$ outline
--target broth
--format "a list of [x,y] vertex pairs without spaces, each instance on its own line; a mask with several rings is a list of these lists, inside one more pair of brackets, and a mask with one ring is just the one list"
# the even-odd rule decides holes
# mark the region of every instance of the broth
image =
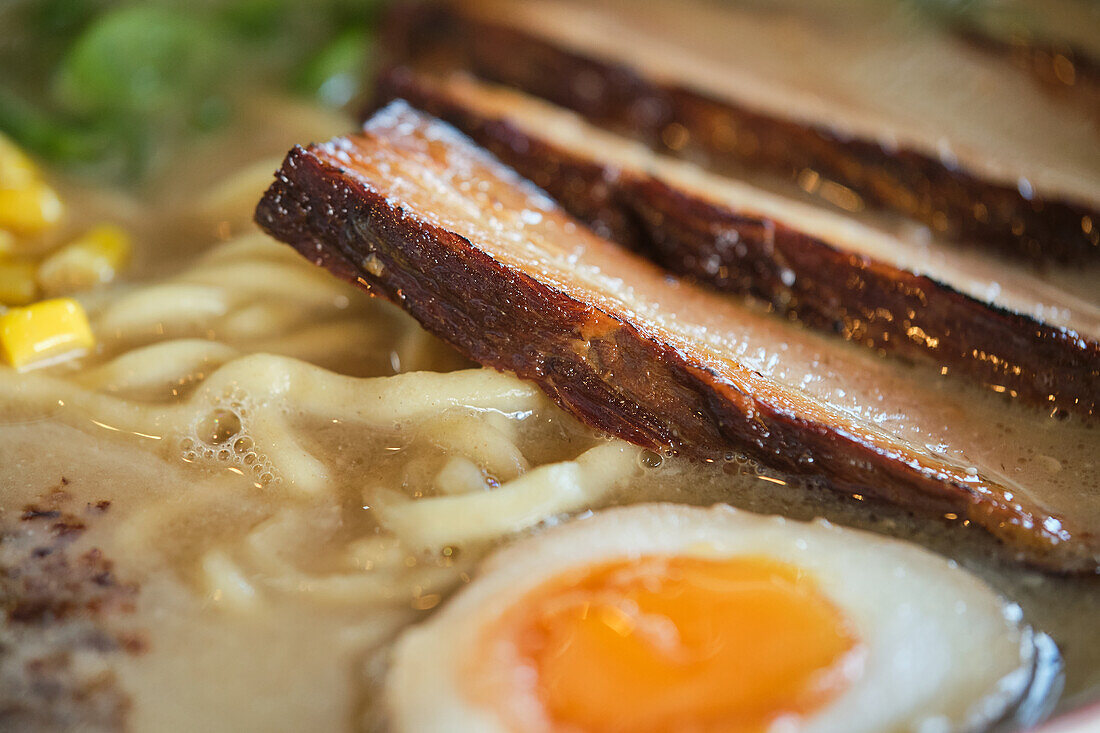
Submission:
[[[741,459],[722,464],[694,464],[613,441],[577,423],[529,384],[470,365],[396,308],[348,287],[255,230],[250,213],[282,155],[292,144],[345,132],[353,123],[280,98],[258,97],[243,103],[239,126],[204,140],[167,176],[136,195],[58,180],[70,212],[67,233],[104,219],[120,222],[136,235],[135,263],[122,282],[81,296],[99,340],[96,351],[80,360],[22,374],[0,366],[0,511],[5,565],[38,568],[34,550],[47,536],[75,574],[91,548],[99,548],[126,602],[89,615],[32,626],[0,626],[0,646],[11,640],[30,658],[61,654],[50,675],[73,714],[117,712],[136,730],[228,730],[377,729],[385,727],[376,693],[386,668],[386,648],[402,628],[423,618],[473,575],[478,559],[510,537],[601,507],[656,499],[704,505],[721,501],[760,512],[829,520],[913,539],[957,559],[1022,607],[1031,624],[1053,636],[1066,660],[1062,710],[1100,699],[1100,579],[1046,576],[1000,561],[988,536],[958,524],[917,522],[901,512],[792,482]],[[579,503],[555,491],[555,463],[580,466]],[[523,491],[542,501],[538,518],[511,513],[502,498]],[[70,641],[87,623],[111,642],[85,647]],[[0,705],[21,671],[0,663]],[[85,526],[62,541],[54,524],[60,515]]]

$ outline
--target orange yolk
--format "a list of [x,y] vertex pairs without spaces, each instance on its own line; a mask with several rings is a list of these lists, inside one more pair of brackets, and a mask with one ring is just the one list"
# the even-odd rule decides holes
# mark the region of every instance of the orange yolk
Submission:
[[[654,556],[606,563],[567,573],[542,585],[509,610],[489,634],[489,643],[510,649],[512,692],[533,693],[552,729],[576,731],[676,731],[745,733],[764,730],[779,716],[811,713],[843,690],[858,670],[861,648],[846,617],[818,591],[813,581],[796,567],[762,557],[707,558]],[[489,654],[479,663],[491,665],[502,657]],[[503,669],[489,675],[501,680]]]

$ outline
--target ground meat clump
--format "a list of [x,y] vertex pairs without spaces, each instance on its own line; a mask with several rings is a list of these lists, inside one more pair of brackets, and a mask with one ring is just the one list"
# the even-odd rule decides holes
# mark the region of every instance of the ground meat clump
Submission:
[[119,622],[133,612],[138,586],[119,580],[110,561],[99,549],[83,547],[79,541],[90,523],[110,509],[107,500],[84,505],[64,490],[64,483],[19,513],[0,514],[0,730],[47,731],[78,729],[86,731],[116,731],[125,729],[130,702],[110,666],[114,655],[139,653],[146,647],[144,637]]

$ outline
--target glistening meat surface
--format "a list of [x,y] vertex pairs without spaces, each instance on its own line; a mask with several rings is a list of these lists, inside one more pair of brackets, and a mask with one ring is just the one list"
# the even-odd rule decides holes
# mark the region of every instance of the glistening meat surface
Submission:
[[694,165],[653,154],[642,146],[588,124],[575,115],[520,93],[481,83],[463,74],[437,78],[398,68],[384,75],[379,86],[381,99],[401,98],[458,128],[518,172],[550,193],[565,209],[597,231],[648,256],[677,274],[688,275],[724,291],[755,296],[808,325],[895,356],[923,359],[950,378],[962,375],[1048,410],[1055,408],[1088,417],[1100,410],[1100,307],[1043,279],[1024,264],[967,250],[940,240],[918,242],[741,182],[707,173]]
[[1087,488],[1097,484],[1095,431],[1076,420],[1055,421],[982,392],[939,380],[672,278],[652,264],[599,237],[568,216],[542,192],[444,124],[396,102],[378,113],[358,135],[291,152],[258,208],[257,222],[312,260],[402,306],[428,329],[477,361],[535,381],[562,406],[586,422],[635,443],[716,461],[740,450],[780,470],[822,477],[836,490],[884,499],[928,515],[948,514],[981,526],[1006,543],[1014,557],[1060,571],[1095,573],[1099,557],[1096,534],[1100,498]]
[[613,0],[457,0],[415,4],[392,12],[386,34],[391,60],[466,68],[481,77],[514,86],[578,112],[594,122],[635,137],[660,150],[699,161],[722,172],[765,171],[793,180],[807,171],[844,186],[869,205],[902,213],[954,238],[1034,260],[1094,263],[1100,259],[1100,150],[1093,99],[1081,94],[1050,95],[1007,60],[977,51],[966,40],[915,20],[901,5],[863,3],[845,8],[827,2],[815,12],[793,12],[790,7],[695,0],[620,2]]

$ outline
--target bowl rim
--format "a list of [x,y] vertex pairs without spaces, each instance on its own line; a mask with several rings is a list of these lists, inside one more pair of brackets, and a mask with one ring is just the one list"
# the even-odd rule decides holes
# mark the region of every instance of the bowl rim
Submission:
[[1032,733],[1096,733],[1100,728],[1100,700],[1066,712],[1041,724]]

